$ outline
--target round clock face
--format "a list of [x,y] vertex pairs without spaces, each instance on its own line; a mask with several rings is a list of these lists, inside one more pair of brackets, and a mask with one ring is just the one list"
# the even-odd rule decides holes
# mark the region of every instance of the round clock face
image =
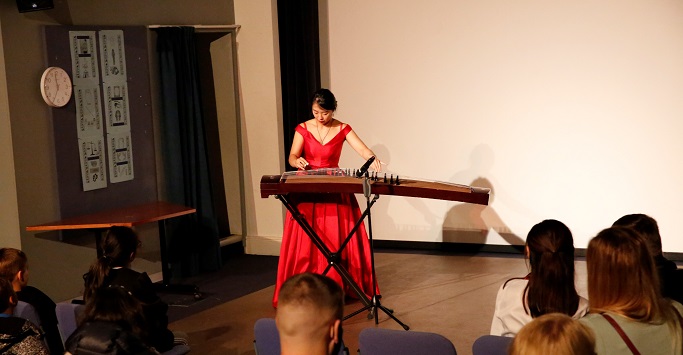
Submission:
[[44,72],[41,78],[41,93],[44,100],[50,107],[64,107],[69,101],[72,94],[72,85],[70,77],[66,71],[58,67],[49,67]]

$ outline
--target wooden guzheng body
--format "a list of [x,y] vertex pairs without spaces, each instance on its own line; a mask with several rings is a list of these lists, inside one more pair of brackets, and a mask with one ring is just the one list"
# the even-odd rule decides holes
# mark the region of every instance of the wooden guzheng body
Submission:
[[[260,185],[262,199],[273,195],[280,195],[294,193],[363,193],[363,180],[354,176],[353,172],[342,169],[328,169],[288,172],[281,175],[263,175]],[[390,195],[447,200],[487,205],[489,200],[489,189],[451,183],[430,181],[390,176],[382,173],[370,177],[371,194]]]

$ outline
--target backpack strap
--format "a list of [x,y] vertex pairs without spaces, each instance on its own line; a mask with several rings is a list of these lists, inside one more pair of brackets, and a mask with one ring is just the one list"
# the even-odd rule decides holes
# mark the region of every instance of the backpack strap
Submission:
[[616,321],[609,315],[605,313],[600,314],[605,318],[616,331],[631,351],[634,355],[640,355],[640,353],[630,339]]

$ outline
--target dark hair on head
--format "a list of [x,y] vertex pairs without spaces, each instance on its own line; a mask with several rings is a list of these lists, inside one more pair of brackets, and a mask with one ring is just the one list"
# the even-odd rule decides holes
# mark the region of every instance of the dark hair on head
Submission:
[[116,285],[112,285],[97,289],[87,301],[83,312],[79,318],[79,326],[87,322],[100,321],[116,323],[123,328],[132,332],[143,339],[147,336],[144,330],[146,328],[144,314],[141,303],[124,288]]
[[11,282],[13,281],[19,271],[26,271],[27,263],[27,258],[26,254],[22,251],[14,248],[0,248],[0,278],[6,279]]
[[533,318],[548,313],[558,312],[572,316],[576,313],[579,303],[579,297],[575,287],[574,247],[572,234],[568,227],[560,221],[549,219],[541,222],[533,226],[527,236],[526,243],[531,271],[528,277],[529,280],[526,291],[528,311]]
[[326,276],[310,273],[303,273],[290,277],[282,286],[278,298],[278,306],[281,307],[288,305],[302,305],[316,308],[319,310],[332,310],[335,319],[343,319],[343,314],[344,298],[342,289],[336,282]]
[[651,217],[644,214],[630,214],[622,217],[613,223],[613,226],[620,226],[630,228],[634,230],[643,236],[648,245],[648,247],[652,256],[657,256],[662,254],[662,249],[661,238],[656,220]]
[[337,107],[337,103],[336,99],[334,95],[329,89],[321,88],[314,93],[312,97],[312,104],[316,103],[323,109],[331,111],[335,111]]
[[10,281],[4,278],[0,278],[0,312],[3,312],[9,308],[16,306],[17,302],[17,297],[12,285]]
[[100,244],[100,256],[91,266],[88,273],[84,275],[85,282],[84,299],[87,300],[93,294],[95,290],[103,286],[104,281],[112,267],[127,267],[132,260],[131,255],[133,256],[140,244],[138,235],[130,228],[128,227],[113,226],[107,232]]

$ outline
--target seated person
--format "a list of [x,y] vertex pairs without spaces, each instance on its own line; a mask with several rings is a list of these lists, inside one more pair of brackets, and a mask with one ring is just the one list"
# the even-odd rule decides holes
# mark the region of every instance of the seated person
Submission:
[[9,281],[4,278],[0,278],[0,308],[3,310],[0,314],[0,353],[8,355],[23,355],[27,354],[38,355],[45,355],[50,354],[43,340],[43,334],[41,330],[29,321],[25,319],[12,316],[17,300],[16,295]]
[[343,316],[344,299],[342,290],[336,282],[324,276],[310,273],[304,273],[293,276],[284,282],[278,295],[278,307],[276,313],[276,324],[280,337],[281,355],[326,355],[338,353],[341,342],[341,323]]
[[586,253],[588,292],[590,303],[590,313],[579,320],[592,329],[596,338],[595,354],[679,354],[683,353],[682,323],[683,305],[675,301],[662,297],[657,272],[645,239],[633,229],[618,226],[606,229],[590,240]]
[[40,326],[44,332],[46,342],[52,354],[61,354],[64,350],[60,334],[57,325],[58,323],[55,311],[56,305],[45,293],[34,287],[28,286],[29,274],[29,268],[26,254],[20,250],[12,248],[0,248],[0,278],[4,278],[10,282],[19,300],[28,303],[34,307],[41,322]]
[[531,227],[526,240],[525,253],[530,270],[529,274],[524,277],[513,278],[508,280],[500,287],[497,296],[490,334],[495,335],[513,337],[522,327],[533,319],[547,313],[562,313],[575,318],[579,318],[586,314],[588,307],[588,302],[584,297],[579,296],[575,288],[575,269],[573,237],[571,232],[567,226],[558,220],[545,220]]
[[536,318],[522,328],[515,337],[510,347],[509,352],[510,355],[543,355],[547,354],[564,355],[594,355],[595,337],[591,329],[579,321],[561,313],[549,313]]
[[630,214],[622,217],[613,223],[613,226],[621,226],[633,229],[644,237],[654,261],[660,279],[662,296],[672,299],[683,304],[683,271],[679,271],[677,265],[663,256],[661,238],[656,220],[644,214]]
[[83,313],[80,318],[78,327],[65,343],[66,353],[75,355],[84,354],[108,354],[112,355],[135,354],[158,354],[155,350],[148,347],[141,339],[144,335],[145,323],[140,303],[123,288],[116,286],[98,288],[88,299]]
[[123,287],[141,302],[144,315],[147,320],[143,340],[150,346],[161,352],[167,351],[178,343],[187,343],[186,335],[179,335],[176,339],[168,327],[168,305],[159,298],[147,273],[142,273],[132,270],[130,266],[136,255],[140,242],[138,236],[130,227],[114,227],[110,228],[101,242],[100,249],[100,257],[92,264],[88,273],[84,275],[85,284],[84,299],[86,304],[98,289],[112,285]]

